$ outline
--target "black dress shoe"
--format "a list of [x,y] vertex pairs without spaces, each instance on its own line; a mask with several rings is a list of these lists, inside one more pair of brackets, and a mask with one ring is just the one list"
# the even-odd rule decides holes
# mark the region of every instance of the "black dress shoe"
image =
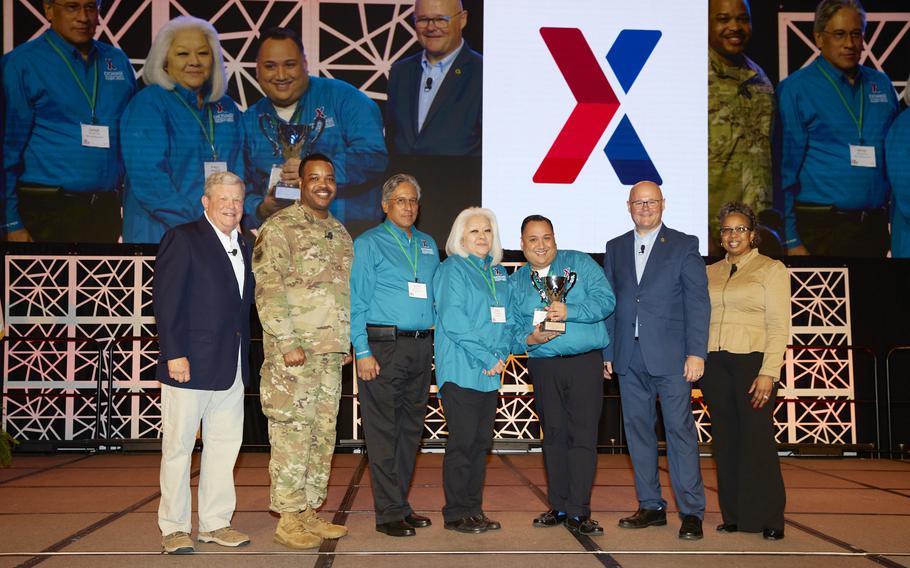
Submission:
[[532,521],[532,526],[539,528],[548,528],[557,526],[566,522],[567,514],[554,509],[550,509],[540,515]]
[[582,516],[580,517],[568,517],[565,521],[566,528],[573,533],[585,536],[602,536],[604,531],[597,521],[592,520],[588,517]]
[[737,524],[731,523],[724,523],[717,525],[716,532],[727,533],[731,533],[738,532],[738,528]]
[[629,517],[621,518],[619,522],[619,527],[624,528],[638,529],[653,526],[663,526],[667,524],[666,517],[666,511],[662,509],[657,510],[639,508],[635,514]]
[[784,529],[773,529],[767,528],[763,530],[763,538],[767,540],[780,540],[784,538]]
[[416,532],[412,526],[403,520],[391,521],[386,523],[376,524],[376,531],[390,536],[397,537],[415,536]]
[[679,531],[679,538],[687,540],[698,540],[703,538],[702,520],[692,514],[683,516],[681,527]]
[[480,514],[475,516],[471,517],[474,521],[485,526],[485,530],[501,530],[501,523],[497,521],[493,520],[489,518],[482,512]]
[[415,528],[423,528],[431,526],[432,522],[430,518],[417,514],[412,512],[411,514],[407,515],[404,519],[405,522]]
[[463,533],[478,534],[485,532],[487,529],[487,525],[483,523],[478,523],[473,517],[467,517],[451,521],[446,521],[444,524],[444,528],[448,530],[452,530]]

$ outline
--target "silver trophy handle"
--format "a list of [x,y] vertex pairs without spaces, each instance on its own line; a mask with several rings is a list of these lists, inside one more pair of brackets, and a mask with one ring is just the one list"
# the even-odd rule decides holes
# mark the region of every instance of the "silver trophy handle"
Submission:
[[[281,152],[278,140],[278,133],[277,135],[278,124],[277,120],[270,114],[265,113],[259,115],[259,123],[260,129],[267,140],[269,141],[273,148],[274,155],[278,156]],[[275,133],[274,138],[271,133]]]

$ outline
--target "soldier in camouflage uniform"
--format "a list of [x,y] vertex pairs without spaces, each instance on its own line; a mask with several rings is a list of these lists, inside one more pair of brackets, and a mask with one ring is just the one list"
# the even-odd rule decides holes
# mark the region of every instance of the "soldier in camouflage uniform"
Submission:
[[709,11],[709,33],[708,106],[709,202],[709,253],[713,256],[724,253],[719,246],[719,226],[716,216],[722,204],[732,201],[744,202],[758,212],[771,208],[772,192],[771,151],[770,140],[772,115],[774,111],[774,88],[763,70],[743,53],[751,37],[751,14],[747,0],[711,0]]
[[349,362],[350,306],[349,280],[353,257],[352,239],[342,224],[328,212],[336,191],[333,165],[327,156],[312,154],[300,164],[301,198],[297,205],[285,208],[271,217],[263,226],[254,248],[253,267],[257,282],[256,303],[264,331],[265,360],[261,370],[261,405],[269,423],[269,436],[272,450],[269,470],[271,479],[270,508],[281,516],[275,535],[276,542],[292,548],[311,548],[319,546],[324,538],[339,538],[348,532],[344,526],[331,524],[314,513],[324,502],[334,448],[336,420],[341,392],[341,367]]

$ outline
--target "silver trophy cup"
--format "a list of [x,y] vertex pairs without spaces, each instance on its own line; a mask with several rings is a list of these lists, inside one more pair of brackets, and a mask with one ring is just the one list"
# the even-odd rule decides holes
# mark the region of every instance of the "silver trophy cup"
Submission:
[[[325,129],[325,118],[319,114],[314,120],[312,124],[289,124],[276,119],[273,115],[264,113],[259,115],[259,125],[263,134],[271,144],[276,157],[280,155],[284,161],[294,158],[302,158],[311,153],[315,144]],[[276,184],[275,197],[280,199],[297,200],[300,196],[300,188],[280,181]]]
[[[531,271],[531,278],[532,284],[540,295],[541,299],[549,305],[555,302],[564,302],[567,295],[574,286],[577,279],[577,273],[571,272],[566,276],[555,276],[551,275],[541,278],[539,274],[535,271]],[[545,320],[539,325],[543,331],[559,333],[565,333],[566,329],[566,323]]]

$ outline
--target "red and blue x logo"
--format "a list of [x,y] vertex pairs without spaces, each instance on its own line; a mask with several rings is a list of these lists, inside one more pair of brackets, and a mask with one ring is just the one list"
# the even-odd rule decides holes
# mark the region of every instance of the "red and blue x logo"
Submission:
[[[551,183],[572,184],[621,105],[580,29],[574,28],[543,28],[539,29],[541,35],[577,102],[575,107],[533,177],[534,183]],[[632,185],[642,180],[650,180],[662,185],[662,180],[628,117],[625,114],[603,150],[622,184]],[[662,35],[658,30],[623,30],[605,57],[626,94],[640,73]]]

